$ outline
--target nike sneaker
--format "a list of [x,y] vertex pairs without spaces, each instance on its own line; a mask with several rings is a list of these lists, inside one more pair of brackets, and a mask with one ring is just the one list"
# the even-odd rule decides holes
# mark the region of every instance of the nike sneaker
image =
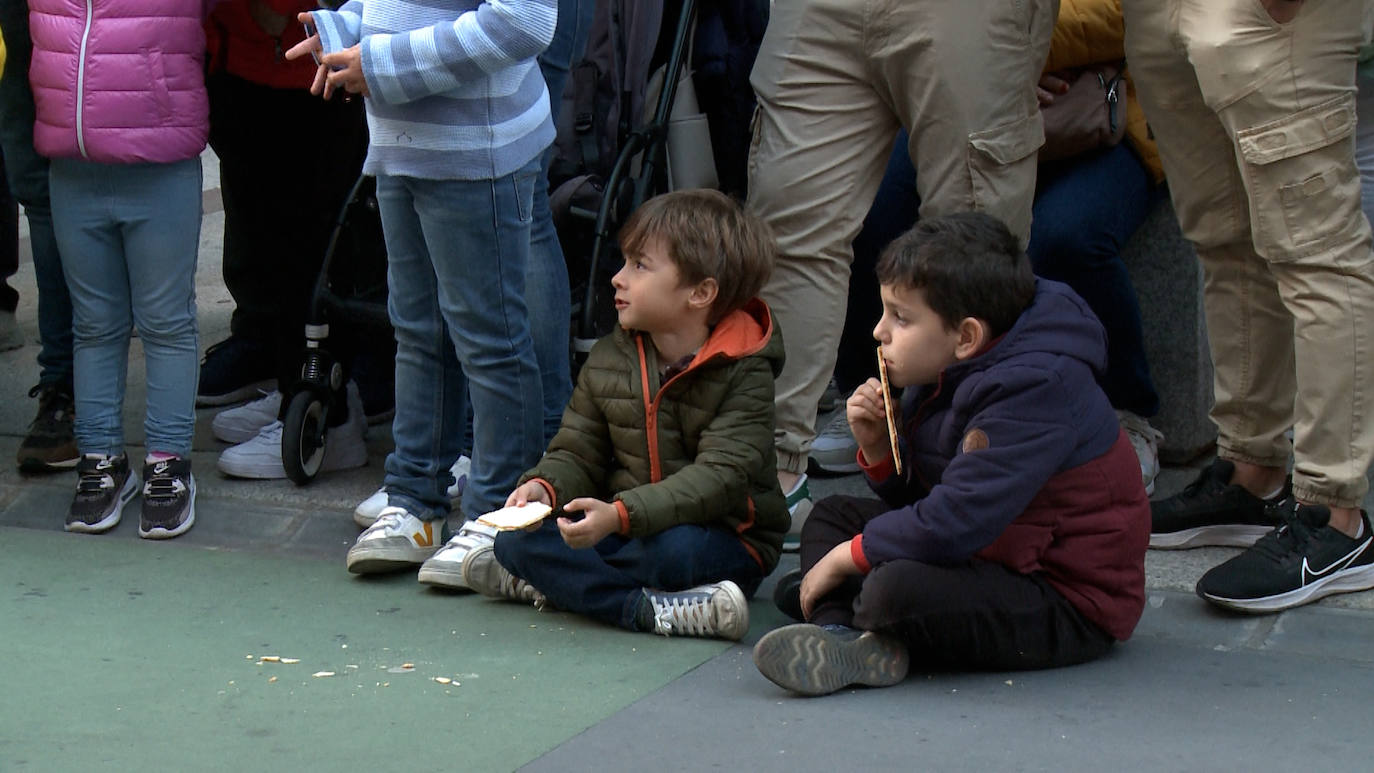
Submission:
[[1206,601],[1236,611],[1251,613],[1272,613],[1309,603],[1332,594],[1374,589],[1374,536],[1365,513],[1361,512],[1361,529],[1358,537],[1353,539],[1329,525],[1330,512],[1326,506],[1300,504],[1290,498],[1272,508],[1283,524],[1263,537],[1246,551],[1207,572],[1197,583],[1196,592]]

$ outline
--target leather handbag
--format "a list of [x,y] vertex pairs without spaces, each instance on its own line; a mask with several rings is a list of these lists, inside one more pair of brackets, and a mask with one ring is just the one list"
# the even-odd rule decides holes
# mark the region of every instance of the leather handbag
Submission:
[[1125,110],[1127,86],[1122,67],[1114,64],[1103,64],[1072,71],[1066,79],[1070,85],[1067,92],[1056,96],[1053,102],[1041,108],[1046,142],[1038,154],[1041,161],[1059,160],[1100,148],[1113,146],[1123,139],[1126,126]]

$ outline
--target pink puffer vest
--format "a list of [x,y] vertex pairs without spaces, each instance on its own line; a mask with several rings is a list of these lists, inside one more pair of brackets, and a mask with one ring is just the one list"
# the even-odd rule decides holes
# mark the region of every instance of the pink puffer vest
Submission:
[[205,148],[208,134],[208,105],[203,76],[205,40],[202,24],[205,0],[30,0],[30,30],[34,45],[30,76],[36,104],[35,147],[40,154],[53,158],[79,158],[106,163],[173,162],[195,157]]

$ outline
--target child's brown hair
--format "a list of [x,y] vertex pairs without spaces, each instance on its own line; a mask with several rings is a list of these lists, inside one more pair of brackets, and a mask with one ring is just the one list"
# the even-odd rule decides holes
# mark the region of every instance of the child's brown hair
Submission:
[[718,294],[708,317],[708,324],[714,324],[758,294],[771,273],[775,261],[776,246],[769,228],[759,218],[747,213],[734,199],[708,188],[672,192],[652,198],[640,206],[621,230],[619,238],[622,252],[627,255],[642,253],[648,243],[656,239],[662,240],[669,257],[677,267],[684,285],[692,285],[709,278],[717,281]]

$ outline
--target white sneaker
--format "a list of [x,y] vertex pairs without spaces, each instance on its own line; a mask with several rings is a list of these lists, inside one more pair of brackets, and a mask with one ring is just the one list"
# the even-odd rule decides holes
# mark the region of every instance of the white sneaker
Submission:
[[831,473],[853,473],[861,470],[857,461],[858,445],[852,434],[845,411],[839,411],[832,417],[819,436],[814,439],[809,452],[809,457],[821,470]]
[[1156,478],[1159,472],[1158,444],[1163,438],[1163,434],[1150,425],[1146,419],[1129,411],[1117,410],[1117,416],[1140,462],[1143,482],[1147,496],[1153,494]]
[[386,507],[373,526],[361,533],[347,554],[346,565],[349,573],[364,574],[394,571],[418,566],[435,553],[443,541],[444,520],[422,521],[401,507]]
[[469,589],[463,577],[463,561],[473,551],[482,545],[492,545],[498,529],[473,521],[466,521],[453,537],[421,566],[418,577],[420,583],[455,589]]
[[[232,477],[255,479],[285,479],[286,475],[282,460],[282,423],[274,419],[260,430],[252,439],[226,449],[220,455],[217,464],[220,471]],[[347,390],[350,417],[343,425],[327,429],[325,453],[319,471],[323,472],[361,467],[367,463],[367,449],[364,441],[365,421],[356,386],[350,383]]]
[[[380,488],[355,508],[353,518],[356,524],[363,528],[368,528],[373,524],[380,513],[389,504],[385,488]],[[451,509],[456,510],[467,482],[471,467],[471,459],[466,456],[459,456],[450,469],[455,480],[447,490],[451,503]]]
[[243,443],[253,439],[263,427],[277,420],[281,404],[282,396],[280,391],[274,390],[254,400],[243,405],[221,411],[214,416],[211,427],[213,435],[219,440],[234,444]]

